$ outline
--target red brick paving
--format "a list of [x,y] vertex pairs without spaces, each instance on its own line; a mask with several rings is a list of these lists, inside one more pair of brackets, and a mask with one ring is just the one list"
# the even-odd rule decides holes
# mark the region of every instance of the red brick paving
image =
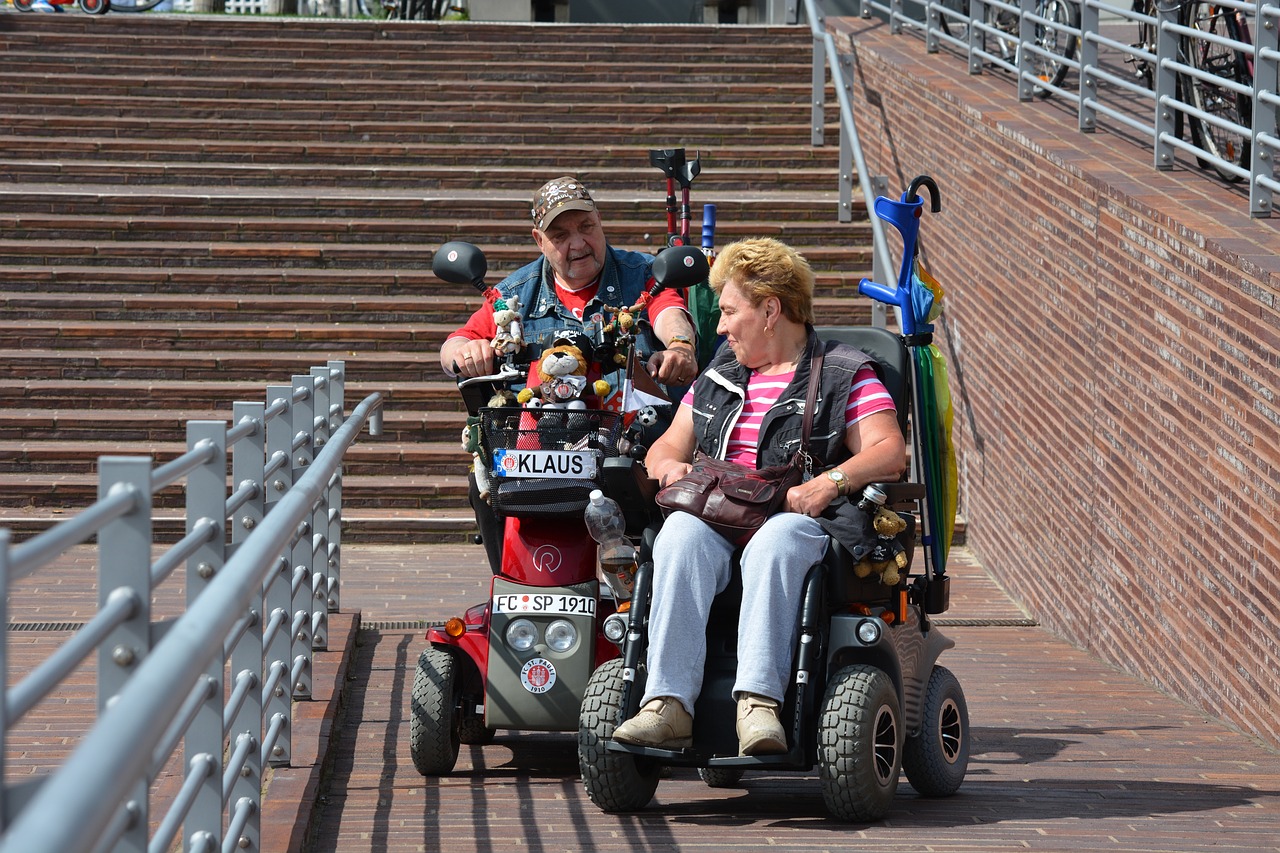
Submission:
[[[463,747],[455,773],[429,781],[416,773],[408,756],[407,695],[424,632],[392,626],[442,619],[485,597],[488,579],[478,545],[391,546],[349,545],[344,550],[343,614],[331,616],[331,650],[316,657],[315,700],[297,704],[296,767],[275,770],[264,807],[263,850],[285,853],[394,853],[420,851],[732,850],[736,849],[922,851],[1279,851],[1280,843],[1280,755],[1036,628],[963,547],[952,557],[953,603],[945,630],[958,644],[941,659],[961,678],[970,706],[974,755],[961,793],[945,801],[918,799],[904,781],[890,817],[874,825],[842,824],[827,819],[815,774],[750,774],[738,789],[709,789],[690,771],[678,770],[660,784],[654,805],[635,815],[607,816],[588,801],[578,779],[572,734],[502,732],[489,747]],[[92,679],[79,676],[66,695],[24,719],[10,744],[8,777],[43,772],[72,746],[88,719]],[[92,601],[92,548],[64,559],[56,592],[30,580],[20,584],[10,601],[12,622],[84,618],[83,602]],[[20,673],[66,633],[10,632],[13,672]],[[178,589],[157,598],[158,613],[181,601]],[[356,616],[371,628],[356,632]]]

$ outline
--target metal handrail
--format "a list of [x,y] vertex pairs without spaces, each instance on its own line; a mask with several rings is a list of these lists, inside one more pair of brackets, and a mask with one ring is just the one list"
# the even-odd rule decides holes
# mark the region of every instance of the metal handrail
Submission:
[[[1127,0],[1072,0],[1081,10],[1080,28],[1057,24],[1053,28],[1080,52],[1072,58],[1036,43],[1036,29],[1050,23],[1038,9],[1036,0],[970,0],[968,10],[958,10],[937,0],[919,0],[919,16],[907,12],[903,0],[861,0],[862,17],[877,13],[888,19],[890,33],[912,32],[921,36],[929,53],[945,46],[963,55],[972,74],[981,74],[985,67],[995,67],[1013,74],[1018,100],[1032,100],[1037,90],[1075,105],[1080,132],[1095,132],[1100,116],[1146,136],[1152,143],[1154,169],[1172,169],[1176,152],[1184,152],[1200,163],[1247,182],[1249,211],[1252,217],[1271,217],[1280,185],[1275,163],[1280,157],[1280,99],[1277,95],[1280,57],[1280,3],[1275,0],[1216,0],[1213,6],[1243,15],[1253,42],[1205,32],[1178,22],[1177,13],[1188,1],[1154,5],[1154,15],[1133,9]],[[1253,65],[1253,85],[1215,76],[1188,63],[1179,53],[1184,43],[1206,43],[1237,52]],[[1249,162],[1231,162],[1174,132],[1179,114],[1238,136],[1251,148]],[[1240,124],[1196,106],[1178,84],[1179,77],[1210,83],[1226,96],[1248,100],[1250,124]],[[1058,85],[1036,78],[1028,64],[1032,56],[1058,61],[1078,77],[1078,86]],[[1102,33],[1102,26],[1119,21],[1134,25],[1127,33],[1135,42],[1139,24],[1150,28],[1152,45],[1137,44]],[[1113,73],[1117,61],[1151,69],[1152,89],[1139,84],[1134,75]],[[1018,18],[1018,29],[998,30],[986,21],[990,10],[1000,10]],[[996,37],[1016,47],[1013,61],[983,46]],[[1104,103],[1105,88],[1140,99],[1140,111],[1130,103]],[[951,32],[963,28],[963,37]]]

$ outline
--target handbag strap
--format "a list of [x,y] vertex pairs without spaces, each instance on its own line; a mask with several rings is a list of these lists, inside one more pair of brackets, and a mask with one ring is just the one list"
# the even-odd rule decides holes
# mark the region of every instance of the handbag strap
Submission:
[[811,359],[806,400],[803,416],[801,444],[801,450],[805,457],[807,466],[810,465],[809,444],[819,383],[819,378],[823,363],[824,349],[823,342],[818,340]]

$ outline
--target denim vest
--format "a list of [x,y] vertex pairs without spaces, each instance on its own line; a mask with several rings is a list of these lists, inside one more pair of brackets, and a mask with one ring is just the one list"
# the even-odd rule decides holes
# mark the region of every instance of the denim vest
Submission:
[[[532,357],[537,358],[555,332],[566,329],[585,331],[593,341],[599,341],[599,324],[591,319],[603,305],[617,306],[633,305],[645,290],[651,276],[652,255],[605,247],[605,261],[597,294],[584,308],[582,320],[562,305],[556,295],[553,270],[542,256],[512,273],[496,286],[504,298],[514,295],[519,299],[523,337],[530,346]],[[639,355],[646,358],[654,351],[655,342],[651,334],[637,335]]]
[[[854,374],[867,363],[880,370],[878,362],[861,351],[834,341],[821,342],[810,326],[808,343],[792,380],[762,421],[757,456],[757,468],[786,463],[799,448],[812,355],[816,345],[825,346],[815,411],[810,437],[810,449],[815,473],[850,458],[850,452],[844,444],[846,405]],[[740,364],[727,344],[722,346],[693,387],[693,423],[697,449],[716,458],[724,459],[730,433],[744,405],[751,371]],[[817,521],[858,559],[870,551],[876,541],[868,516],[846,497],[836,497]]]

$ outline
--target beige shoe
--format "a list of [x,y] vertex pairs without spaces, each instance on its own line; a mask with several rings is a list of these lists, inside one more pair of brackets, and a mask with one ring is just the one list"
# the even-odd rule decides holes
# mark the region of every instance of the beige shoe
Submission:
[[779,718],[779,703],[774,700],[754,694],[745,694],[738,700],[736,728],[740,744],[740,755],[747,756],[786,753],[788,749],[785,732]]
[[670,697],[658,697],[645,704],[635,716],[614,730],[613,739],[620,742],[666,749],[680,749],[690,747],[692,743],[692,717],[678,700]]

